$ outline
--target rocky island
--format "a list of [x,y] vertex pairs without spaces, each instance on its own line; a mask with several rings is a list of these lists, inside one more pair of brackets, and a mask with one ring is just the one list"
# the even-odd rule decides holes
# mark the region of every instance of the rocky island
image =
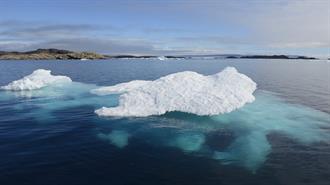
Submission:
[[38,50],[23,52],[12,52],[0,51],[0,60],[82,60],[87,59],[91,60],[98,59],[104,59],[108,58],[108,56],[91,52],[75,52],[66,50],[52,49],[36,49]]
[[[85,60],[108,59],[157,59],[158,57],[159,56],[145,55],[140,55],[142,56],[134,55],[105,55],[92,52],[77,52],[66,50],[56,49],[50,48],[52,49],[39,49],[31,51],[22,52],[12,51],[0,51],[0,60]],[[173,59],[178,58],[182,59],[185,57],[175,56],[165,56],[165,58]]]

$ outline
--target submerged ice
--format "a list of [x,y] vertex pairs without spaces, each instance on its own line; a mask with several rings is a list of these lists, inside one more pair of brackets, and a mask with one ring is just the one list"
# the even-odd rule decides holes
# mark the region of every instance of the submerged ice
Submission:
[[[111,107],[97,110],[100,115],[123,116],[143,116],[139,118],[122,118],[117,122],[111,122],[119,118],[109,118],[105,119],[94,117],[85,120],[95,122],[100,127],[107,125],[96,137],[107,142],[121,149],[138,139],[146,144],[171,148],[182,151],[188,155],[194,155],[206,157],[218,160],[221,164],[241,166],[255,172],[267,159],[272,150],[271,144],[268,138],[269,134],[279,134],[289,138],[302,145],[309,145],[320,142],[330,142],[330,114],[299,105],[289,104],[269,92],[258,90],[252,95],[256,88],[256,84],[246,76],[237,72],[234,68],[228,68],[218,74],[207,76],[192,72],[175,73],[153,81],[133,81],[108,87],[99,87],[95,85],[73,82],[67,77],[50,75],[50,71],[38,70],[33,73],[2,88],[9,91],[0,91],[0,101],[6,101],[5,96],[15,100],[20,99],[11,107],[18,109],[28,109],[28,115],[42,122],[50,122],[57,118],[53,113],[59,110],[68,110],[78,107],[87,106],[92,106],[91,111],[104,106]],[[225,140],[230,141],[225,145],[217,145]],[[222,137],[209,137],[215,133]],[[160,114],[160,116],[143,117],[144,116]],[[39,85],[31,85],[33,81]],[[23,112],[16,116],[22,117]],[[56,82],[70,82],[60,84]],[[200,115],[213,115],[211,116],[198,116]],[[232,136],[227,138],[229,132]],[[68,115],[71,111],[65,111]],[[69,123],[72,119],[67,118]]]
[[245,104],[254,101],[253,93],[256,89],[256,83],[246,76],[240,73],[235,68],[229,67],[216,74],[207,76],[190,71],[175,73],[153,81],[135,81],[108,87],[103,87],[92,92],[99,94],[111,94],[122,93],[119,100],[119,104],[117,107],[103,108],[96,110],[96,113],[101,116],[132,116],[141,117],[153,115],[161,115],[167,112],[177,111],[191,113],[199,115],[215,115],[230,112],[241,107]]
[[50,70],[38,69],[39,70],[35,70],[32,74],[28,75],[21,79],[12,82],[5,86],[2,86],[1,89],[8,90],[16,91],[29,90],[33,90],[42,88],[51,85],[55,84],[72,82],[72,81],[69,77],[63,76],[58,76],[52,75]]
[[211,117],[211,119],[226,126],[226,128],[232,130],[237,138],[223,151],[215,151],[213,157],[224,162],[232,163],[240,165],[252,170],[256,170],[267,159],[267,155],[271,152],[271,146],[267,138],[268,134],[280,134],[291,138],[295,141],[305,145],[321,142],[330,142],[330,135],[329,131],[330,127],[330,115],[304,106],[289,104],[267,92],[259,92],[256,96],[256,101],[238,110],[228,114]]
[[[201,156],[215,159],[225,165],[235,165],[243,167],[254,172],[264,164],[272,150],[272,146],[268,136],[273,135],[280,137],[285,137],[300,145],[311,145],[317,143],[330,142],[330,115],[326,113],[303,106],[299,105],[289,104],[269,92],[263,91],[256,91],[256,101],[246,105],[242,108],[227,114],[223,114],[214,116],[199,116],[185,113],[175,112],[161,116],[149,118],[138,118],[138,123],[132,123],[112,125],[112,129],[126,130],[133,137],[142,137],[146,144],[161,145],[178,149],[187,154]],[[213,138],[209,136],[216,134],[218,137]],[[227,145],[218,144],[230,141]],[[127,122],[133,121],[129,118]]]
[[109,142],[119,148],[123,148],[124,147],[128,144],[128,140],[130,136],[131,135],[127,132],[122,130],[115,130],[108,134],[100,133],[97,136],[101,139],[107,141],[111,141]]
[[193,133],[188,132],[180,134],[179,134],[170,141],[169,146],[173,146],[178,148],[185,152],[192,152],[199,151],[204,143],[205,141],[205,137],[203,133]]

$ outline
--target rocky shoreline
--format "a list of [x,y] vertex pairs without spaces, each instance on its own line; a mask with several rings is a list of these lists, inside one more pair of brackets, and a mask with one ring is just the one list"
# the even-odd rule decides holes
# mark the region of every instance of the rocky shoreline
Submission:
[[36,49],[38,50],[23,52],[14,52],[0,51],[0,60],[91,60],[114,59],[158,59],[162,60],[169,59],[293,59],[312,60],[316,60],[319,58],[304,56],[278,55],[236,55],[232,54],[220,55],[184,55],[178,56],[180,55],[172,56],[170,55],[166,56],[142,55],[141,56],[135,55],[105,55],[92,52],[76,52],[67,50],[53,49]]
[[52,49],[37,49],[37,50],[25,52],[8,52],[0,51],[0,60],[85,60],[83,59],[89,60],[102,59],[106,59],[109,57],[108,56],[95,53],[91,52],[75,52],[66,50]]

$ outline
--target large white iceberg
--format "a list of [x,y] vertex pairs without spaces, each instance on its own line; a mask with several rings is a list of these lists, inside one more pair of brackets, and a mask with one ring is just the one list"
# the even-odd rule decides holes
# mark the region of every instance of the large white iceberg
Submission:
[[119,100],[119,106],[107,108],[103,107],[95,111],[99,116],[132,116],[141,117],[153,115],[161,115],[167,112],[176,111],[191,113],[199,115],[215,115],[223,113],[227,113],[241,107],[245,104],[254,101],[253,93],[256,89],[256,83],[245,75],[240,73],[234,67],[229,67],[216,74],[207,76],[194,72],[189,71],[176,73],[168,75],[153,81],[134,81],[109,87],[105,87],[92,91],[101,94],[121,93]]
[[50,70],[38,69],[39,70],[35,70],[32,74],[26,76],[21,79],[12,82],[5,86],[0,87],[0,89],[7,90],[16,91],[29,90],[33,90],[38,89],[54,84],[72,82],[72,81],[69,77],[65,76],[56,76],[52,75]]

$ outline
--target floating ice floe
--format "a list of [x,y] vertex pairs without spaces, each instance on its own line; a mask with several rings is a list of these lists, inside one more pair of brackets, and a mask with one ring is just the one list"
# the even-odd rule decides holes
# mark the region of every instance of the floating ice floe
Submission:
[[240,73],[234,67],[229,67],[216,74],[207,76],[194,72],[188,71],[171,74],[153,81],[132,81],[127,83],[119,84],[94,90],[92,92],[99,94],[113,94],[120,93],[119,106],[108,108],[104,107],[95,111],[100,116],[130,116],[141,117],[153,115],[161,115],[167,112],[177,111],[190,113],[198,115],[216,115],[230,112],[241,107],[245,104],[254,101],[253,93],[256,89],[256,83],[245,75]]
[[38,69],[39,70],[35,70],[32,74],[26,76],[21,79],[12,82],[5,86],[0,87],[0,89],[7,90],[16,91],[29,90],[33,90],[42,88],[53,84],[64,83],[72,82],[72,81],[69,77],[65,76],[56,76],[52,75],[50,70]]

